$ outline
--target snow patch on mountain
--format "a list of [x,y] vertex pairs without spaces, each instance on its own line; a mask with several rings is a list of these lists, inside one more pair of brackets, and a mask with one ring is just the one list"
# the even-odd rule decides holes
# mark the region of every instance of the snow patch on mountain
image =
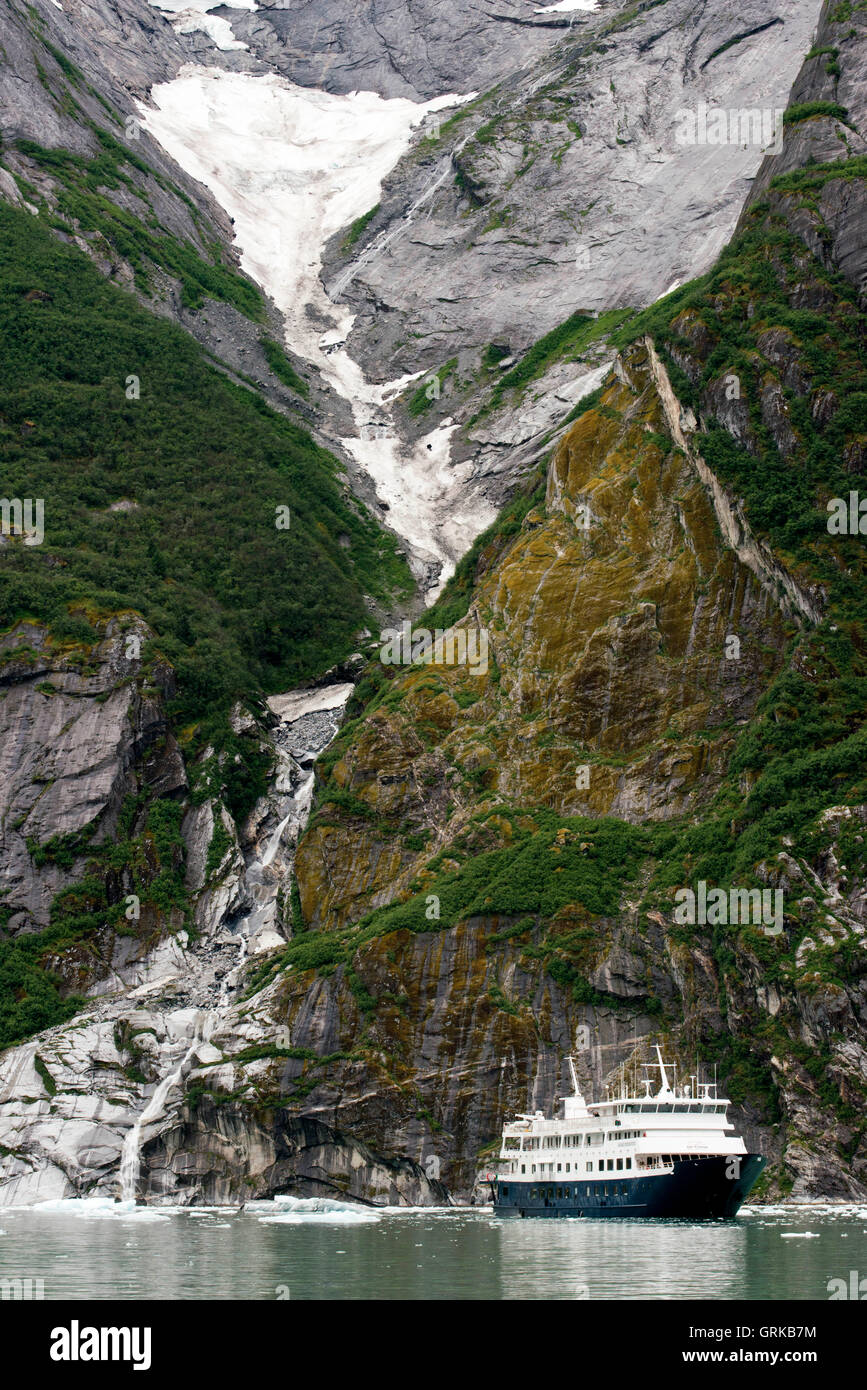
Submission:
[[323,247],[331,236],[371,209],[379,200],[382,181],[409,146],[413,130],[428,113],[453,105],[461,99],[447,95],[422,104],[405,99],[385,100],[371,91],[339,95],[296,86],[275,75],[255,76],[189,66],[173,81],[152,89],[153,107],[142,108],[143,121],[149,131],[186,171],[208,186],[233,219],[244,269],[266,289],[285,317],[287,345],[298,355],[317,365],[333,388],[351,404],[358,433],[341,442],[375,481],[380,500],[388,506],[391,526],[410,544],[416,575],[432,598],[477,534],[495,518],[495,507],[466,489],[470,465],[451,466],[449,458],[450,425],[443,424],[413,446],[405,446],[393,428],[390,404],[413,377],[377,384],[369,382],[343,346],[354,321],[352,311],[329,300],[320,280]]
[[[172,26],[179,35],[200,31],[205,32],[221,51],[248,49],[248,44],[236,39],[230,21],[208,12],[223,4],[223,0],[148,0],[153,7],[174,16]],[[255,11],[258,7],[254,0],[233,0],[232,9]]]

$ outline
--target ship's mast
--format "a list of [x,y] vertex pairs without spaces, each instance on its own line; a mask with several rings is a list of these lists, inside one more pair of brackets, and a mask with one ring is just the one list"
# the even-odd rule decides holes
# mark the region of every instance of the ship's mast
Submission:
[[660,1047],[657,1044],[655,1049],[657,1054],[659,1068],[661,1076],[661,1085],[660,1094],[670,1094],[671,1092]]
[[573,1056],[567,1055],[573,1087],[573,1095],[564,1101],[564,1118],[569,1119],[581,1118],[589,1113],[586,1102],[581,1091]]

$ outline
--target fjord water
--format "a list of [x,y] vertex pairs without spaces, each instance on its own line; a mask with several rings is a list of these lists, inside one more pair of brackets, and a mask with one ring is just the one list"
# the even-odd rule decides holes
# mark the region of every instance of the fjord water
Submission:
[[842,1279],[849,1290],[852,1270],[867,1276],[867,1206],[748,1207],[734,1221],[699,1223],[674,1221],[504,1220],[488,1209],[368,1209],[336,1202],[289,1199],[249,1204],[245,1210],[135,1207],[98,1199],[60,1202],[0,1211],[0,1279],[42,1279],[45,1300],[316,1300],[511,1300],[829,1300],[829,1281]]

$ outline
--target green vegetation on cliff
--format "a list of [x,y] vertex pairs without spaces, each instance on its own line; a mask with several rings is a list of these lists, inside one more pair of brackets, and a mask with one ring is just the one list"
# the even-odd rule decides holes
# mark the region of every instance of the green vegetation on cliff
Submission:
[[[345,657],[366,620],[368,595],[384,601],[411,581],[394,543],[347,493],[338,464],[299,427],[211,367],[193,338],[106,281],[80,250],[58,242],[41,219],[0,203],[0,431],[4,497],[44,501],[45,540],[32,546],[14,537],[0,549],[0,630],[26,618],[45,623],[66,652],[78,650],[84,663],[111,613],[138,611],[156,635],[141,651],[145,674],[161,657],[171,663],[178,683],[168,708],[188,753],[214,748],[193,789],[193,799],[215,794],[240,818],[266,787],[271,757],[258,738],[234,733],[227,717],[234,702],[296,685]],[[186,909],[177,802],[138,807],[139,828],[122,828],[116,843],[94,846],[86,834],[30,846],[34,864],[55,863],[85,876],[56,897],[47,931],[0,940],[0,1047],[69,1016],[81,1001],[64,995],[79,962],[82,985],[118,932],[155,933]],[[256,287],[217,269],[188,282],[189,301],[217,292],[253,312]],[[90,207],[94,181],[111,171],[76,165],[78,196]],[[275,343],[268,354],[275,370],[297,391],[307,390]],[[119,874],[142,899],[141,921],[125,919]],[[219,827],[208,867],[223,847]]]
[[[208,297],[227,301],[255,322],[264,320],[264,301],[257,285],[222,264],[214,247],[209,261],[190,243],[177,238],[160,227],[147,200],[126,169],[133,169],[167,189],[168,185],[147,163],[99,126],[88,123],[100,146],[100,153],[92,158],[63,149],[48,149],[31,140],[19,140],[16,148],[43,172],[57,181],[56,207],[53,211],[43,203],[40,215],[56,229],[68,233],[75,228],[82,233],[98,235],[102,242],[132,266],[138,288],[147,293],[152,290],[153,269],[157,267],[180,280],[183,304],[198,309]],[[106,191],[125,191],[141,201],[141,208],[132,213],[107,196]],[[185,202],[197,222],[195,208],[179,189],[171,190]]]
[[[713,417],[699,440],[704,458],[732,495],[742,498],[750,524],[800,580],[827,595],[827,619],[817,630],[808,626],[792,642],[787,667],[763,695],[756,718],[740,737],[718,816],[685,831],[681,851],[695,866],[695,876],[727,880],[782,847],[782,836],[801,836],[824,806],[866,800],[867,700],[867,560],[861,536],[829,535],[827,499],[867,491],[867,320],[852,284],[811,257],[809,268],[809,294],[822,299],[822,312],[791,305],[805,294],[804,247],[780,211],[763,203],[755,207],[711,273],[655,305],[627,329],[649,333],[661,351],[679,398],[707,419],[717,413],[708,390],[725,377],[735,378],[754,444],[748,450]],[[807,386],[801,393],[785,388],[782,395],[795,442],[795,458],[782,454],[762,407],[775,372],[762,348],[783,354]],[[847,167],[830,165],[796,172],[778,181],[809,208],[812,189]],[[745,777],[751,785],[746,797],[736,789]]]
[[[867,639],[863,537],[829,535],[827,500],[867,491],[867,330],[854,287],[808,252],[789,221],[789,210],[816,220],[818,192],[831,178],[863,178],[861,165],[843,161],[785,175],[758,206],[710,273],[611,330],[627,357],[624,373],[644,382],[640,339],[652,336],[680,400],[704,423],[694,443],[731,496],[741,499],[753,530],[827,615],[818,625],[779,618],[774,602],[750,640],[768,660],[751,668],[759,700],[737,724],[718,713],[704,726],[654,725],[646,707],[653,757],[680,759],[676,778],[696,779],[690,814],[645,826],[571,818],[572,788],[560,781],[562,761],[628,769],[631,752],[564,738],[571,711],[540,696],[553,663],[558,699],[570,679],[563,651],[583,660],[582,605],[574,600],[596,553],[610,558],[609,572],[596,568],[596,589],[610,583],[617,624],[602,605],[594,637],[614,662],[620,635],[636,620],[625,558],[654,521],[668,527],[668,515],[644,516],[675,475],[679,525],[697,554],[686,622],[735,595],[731,555],[711,514],[703,523],[693,475],[676,474],[658,402],[613,409],[614,385],[579,405],[574,437],[566,437],[549,484],[558,499],[590,496],[600,520],[596,548],[565,530],[561,512],[546,514],[543,476],[536,476],[465,557],[425,624],[446,627],[473,609],[503,667],[503,698],[491,693],[500,676],[493,664],[485,687],[448,671],[386,673],[373,665],[358,688],[349,723],[321,764],[316,813],[299,851],[302,899],[321,917],[326,931],[306,933],[259,973],[258,984],[288,965],[327,972],[349,965],[375,994],[361,948],[367,938],[387,936],[401,962],[405,934],[450,929],[461,944],[470,918],[496,921],[486,943],[491,969],[509,946],[540,965],[582,1007],[634,1005],[717,1063],[734,1099],[773,1123],[782,1116],[776,1056],[841,1124],[850,1123],[857,1088],[830,1042],[821,1069],[807,1058],[784,1010],[774,1017],[756,999],[755,977],[805,1005],[814,993],[843,991],[867,971],[864,948],[846,929],[826,932],[828,905],[808,876],[793,886],[780,855],[791,854],[819,872],[833,844],[850,886],[867,871],[862,820],[840,827],[821,818],[828,806],[867,804]],[[782,933],[768,937],[756,922],[704,927],[673,924],[674,890],[701,880],[723,889],[787,883]],[[645,994],[605,995],[596,972],[612,948],[611,925],[649,967]],[[660,635],[635,672],[637,691],[659,689],[668,641],[678,639],[673,605],[658,575],[658,592],[648,591]],[[323,910],[318,903],[355,849],[395,874],[400,886],[391,904],[368,910],[384,879],[351,871],[351,889]],[[676,961],[706,972],[707,998],[684,1019],[663,986]],[[568,683],[583,728],[594,701],[611,698],[612,667],[603,660],[588,669],[593,684]],[[523,741],[538,751],[537,800],[510,795],[519,773],[502,753]],[[601,860],[595,844],[599,826],[621,826],[629,855]],[[539,578],[563,558],[562,609],[539,615],[547,598]],[[522,1018],[521,1002],[488,976],[487,998],[505,1020]],[[402,793],[382,789],[372,771],[384,757]],[[636,507],[632,533],[617,528],[625,500]],[[605,862],[605,902],[586,874]],[[703,669],[696,699],[706,699],[717,674]],[[743,445],[725,428],[735,399]],[[637,788],[630,819],[641,819],[642,788]],[[729,751],[715,759],[712,745],[722,737]],[[431,896],[438,898],[439,918],[428,916]],[[730,590],[710,588],[725,573]]]
[[235,698],[286,688],[340,660],[365,620],[364,593],[383,599],[410,580],[393,542],[345,492],[337,462],[298,427],[209,366],[199,348],[182,330],[142,309],[131,296],[106,283],[82,252],[61,245],[29,214],[2,207],[0,211],[0,447],[3,451],[5,496],[45,499],[45,541],[40,546],[10,545],[0,555],[0,627],[27,616],[46,621],[55,631],[86,640],[80,615],[72,634],[70,610],[138,610],[156,632],[158,649],[173,665],[178,677],[177,717],[187,723],[226,709]]
[[[51,906],[51,925],[45,930],[0,940],[0,1049],[71,1016],[86,1003],[83,997],[67,991],[70,969],[86,984],[92,969],[107,968],[115,936],[157,933],[161,918],[173,918],[177,927],[185,921],[188,904],[184,883],[184,844],[179,830],[184,807],[176,801],[129,797],[122,808],[117,838],[94,844],[95,822],[74,834],[57,836],[42,844],[28,843],[35,866],[52,863],[69,870],[77,863],[83,866],[83,877],[56,895]],[[9,908],[0,906],[0,924],[8,920]],[[65,958],[64,981],[58,973],[61,958]]]
[[[574,989],[576,998],[597,997],[580,971],[587,963],[586,946],[598,933],[589,927],[591,919],[616,916],[624,883],[633,881],[653,846],[652,831],[620,821],[557,816],[553,811],[536,810],[531,817],[498,804],[496,811],[481,812],[464,833],[427,864],[405,899],[366,914],[354,926],[339,932],[304,933],[275,957],[253,968],[247,990],[254,992],[289,966],[301,971],[343,964],[351,969],[360,947],[375,938],[408,930],[413,933],[445,931],[471,919],[516,920],[522,934],[534,930],[535,943],[522,942],[527,955],[543,961],[554,978]],[[486,823],[494,814],[498,825],[505,817],[510,827],[508,846],[481,851],[478,846],[498,841]],[[509,926],[489,939],[492,946],[517,934]]]

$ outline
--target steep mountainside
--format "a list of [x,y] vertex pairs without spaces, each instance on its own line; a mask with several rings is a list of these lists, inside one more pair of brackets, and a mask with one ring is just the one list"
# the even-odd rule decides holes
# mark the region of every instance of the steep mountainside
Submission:
[[[355,315],[346,346],[376,381],[424,371],[423,390],[413,384],[397,401],[393,417],[408,443],[438,425],[450,428],[450,456],[465,465],[460,492],[481,494],[499,507],[548,448],[566,410],[600,381],[599,366],[610,362],[611,311],[640,307],[707,269],[730,236],[786,102],[818,13],[814,0],[781,6],[770,0],[732,7],[709,0],[659,0],[651,4],[607,3],[583,13],[542,53],[524,52],[512,71],[454,112],[427,116],[423,135],[386,178],[379,198],[347,235],[334,236],[325,256],[325,282],[332,300],[349,305]],[[690,141],[684,117],[703,110],[734,113],[735,134],[723,142]],[[601,313],[597,328],[575,334],[575,320]],[[533,343],[542,345],[532,362],[513,364]]]
[[[86,70],[55,45],[64,38],[32,6],[11,11],[2,64],[4,106],[0,216],[0,419],[5,491],[0,556],[0,721],[3,727],[0,837],[0,1047],[77,1013],[87,995],[116,991],[176,954],[195,932],[195,896],[230,852],[239,864],[236,833],[279,769],[279,723],[262,696],[322,673],[351,653],[358,634],[410,591],[410,576],[394,542],[351,495],[340,465],[305,430],[316,388],[298,373],[276,339],[280,322],[259,288],[239,271],[226,215],[130,121],[130,98],[93,56],[103,51],[86,25],[69,45]],[[260,383],[230,366],[247,338],[266,367]],[[216,322],[231,339],[228,364],[200,348]],[[261,806],[250,836],[271,835],[279,800]],[[237,960],[238,944],[230,937],[215,946],[222,973]],[[248,895],[222,894],[220,911],[253,905]],[[295,789],[307,778],[294,766]]]
[[[864,1196],[865,859],[863,553],[861,539],[829,533],[827,501],[864,487],[864,318],[853,273],[863,252],[864,224],[845,212],[864,195],[858,132],[866,16],[829,9],[816,39],[821,61],[838,63],[837,112],[795,103],[786,121],[793,140],[783,172],[766,171],[740,230],[714,270],[623,328],[622,353],[604,390],[567,431],[535,491],[477,546],[427,624],[486,631],[491,646],[487,673],[441,663],[391,670],[374,661],[337,743],[320,763],[317,808],[296,859],[304,931],[253,980],[244,1015],[263,1040],[282,1024],[292,1045],[271,1063],[270,1082],[285,1094],[287,1116],[307,1116],[422,1160],[434,1153],[451,1190],[466,1191],[507,1110],[549,1104],[562,1083],[562,1056],[582,1024],[592,1042],[581,1060],[596,1087],[651,1037],[663,1036],[685,1062],[696,1053],[717,1064],[745,1130],[774,1160],[765,1187],[776,1194]],[[674,913],[676,889],[706,884],[782,891],[781,931],[754,924],[684,925]],[[235,1061],[212,1080],[187,1123],[184,1141],[207,1151],[264,1083]]]
[[[29,545],[18,526],[0,537],[0,890],[0,1201],[117,1190],[184,1203],[327,1189],[373,1202],[466,1200],[510,1110],[551,1106],[577,1039],[581,1078],[597,1090],[651,1043],[717,1067],[748,1143],[769,1155],[766,1195],[866,1196],[867,853],[865,569],[857,506],[867,487],[865,7],[845,0],[816,5],[671,0],[540,15],[528,0],[449,8],[268,6],[170,20],[144,5],[4,4],[11,19],[0,66],[3,332],[0,420],[7,496],[44,499],[44,539]],[[324,127],[332,164],[243,170],[244,144],[232,145],[231,100],[265,91],[293,159]],[[419,625],[465,635],[468,661],[382,660],[379,628],[419,609],[401,549],[423,593],[456,571]],[[701,885],[770,894],[781,910],[754,922],[684,921],[677,903]],[[679,110],[769,110],[759,138],[680,144]],[[368,211],[344,198],[353,156],[381,158],[379,127],[398,161]],[[301,179],[317,214],[301,236],[286,223]],[[440,117],[379,99],[471,98]],[[855,494],[855,534],[827,523]],[[339,124],[357,111],[358,145]]]

